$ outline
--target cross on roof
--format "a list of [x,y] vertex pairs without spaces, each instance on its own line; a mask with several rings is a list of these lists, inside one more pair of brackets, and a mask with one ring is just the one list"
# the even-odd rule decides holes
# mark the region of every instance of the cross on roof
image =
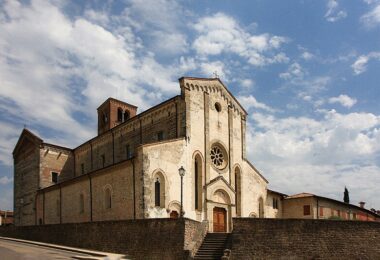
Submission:
[[215,78],[219,78],[219,76],[216,70],[215,72],[214,70],[213,74]]

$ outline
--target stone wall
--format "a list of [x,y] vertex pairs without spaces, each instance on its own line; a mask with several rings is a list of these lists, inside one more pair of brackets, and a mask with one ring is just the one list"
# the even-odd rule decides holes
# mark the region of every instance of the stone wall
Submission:
[[75,176],[82,175],[108,166],[130,158],[136,155],[136,150],[140,145],[154,143],[165,140],[170,140],[185,136],[185,131],[181,126],[185,118],[183,117],[184,111],[184,101],[180,96],[176,96],[136,116],[131,118],[124,123],[107,132],[103,133],[74,149],[75,159]]
[[39,187],[44,188],[55,184],[52,180],[52,172],[58,173],[58,181],[61,182],[70,179],[74,177],[74,173],[73,154],[71,150],[58,147],[53,145],[47,144],[43,144],[40,150],[40,164]]
[[[133,219],[136,215],[135,211],[138,203],[134,194],[134,187],[140,185],[133,171],[133,164],[132,160],[127,160],[94,173],[77,177],[71,181],[52,186],[48,188],[38,192],[36,207],[37,211],[37,223],[51,224],[98,221],[109,220]],[[105,203],[108,198],[104,195],[107,188],[111,191],[111,208],[106,207]]]
[[289,219],[259,219],[237,218],[234,221],[234,229],[232,235],[232,259],[380,259],[380,223],[376,222],[344,221],[311,220]]
[[32,143],[28,138],[24,138],[23,145],[14,156],[14,203],[15,225],[30,225],[35,223],[35,202],[36,192],[39,187],[39,160],[40,162],[39,144]]
[[13,226],[7,227],[0,227],[0,236],[17,238],[57,244],[96,250],[119,253],[128,255],[133,259],[187,259],[189,255],[196,251],[195,246],[200,245],[206,224],[186,219],[181,220],[167,219],[147,219],[145,220],[111,221],[74,224],[49,225],[17,227]]

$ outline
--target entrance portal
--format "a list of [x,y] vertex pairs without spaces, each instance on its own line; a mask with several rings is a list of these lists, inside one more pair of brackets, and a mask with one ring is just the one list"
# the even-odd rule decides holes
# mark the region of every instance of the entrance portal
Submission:
[[213,231],[216,232],[226,232],[227,225],[226,220],[227,218],[227,214],[226,209],[218,207],[215,207],[213,210]]

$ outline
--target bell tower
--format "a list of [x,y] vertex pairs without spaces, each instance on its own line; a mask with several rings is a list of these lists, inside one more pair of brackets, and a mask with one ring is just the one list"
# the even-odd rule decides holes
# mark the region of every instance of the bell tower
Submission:
[[135,116],[136,116],[138,107],[132,105],[113,98],[109,98],[97,108],[98,116],[98,136],[105,132],[122,123]]

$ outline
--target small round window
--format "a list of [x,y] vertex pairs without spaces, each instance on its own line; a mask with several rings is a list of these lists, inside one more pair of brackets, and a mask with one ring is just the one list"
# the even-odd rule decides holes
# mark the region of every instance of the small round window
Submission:
[[217,144],[216,144],[214,145],[213,145],[210,152],[211,160],[214,166],[219,169],[224,169],[227,165],[227,154],[224,148]]
[[221,107],[220,103],[216,102],[215,104],[215,108],[217,112],[221,112]]

